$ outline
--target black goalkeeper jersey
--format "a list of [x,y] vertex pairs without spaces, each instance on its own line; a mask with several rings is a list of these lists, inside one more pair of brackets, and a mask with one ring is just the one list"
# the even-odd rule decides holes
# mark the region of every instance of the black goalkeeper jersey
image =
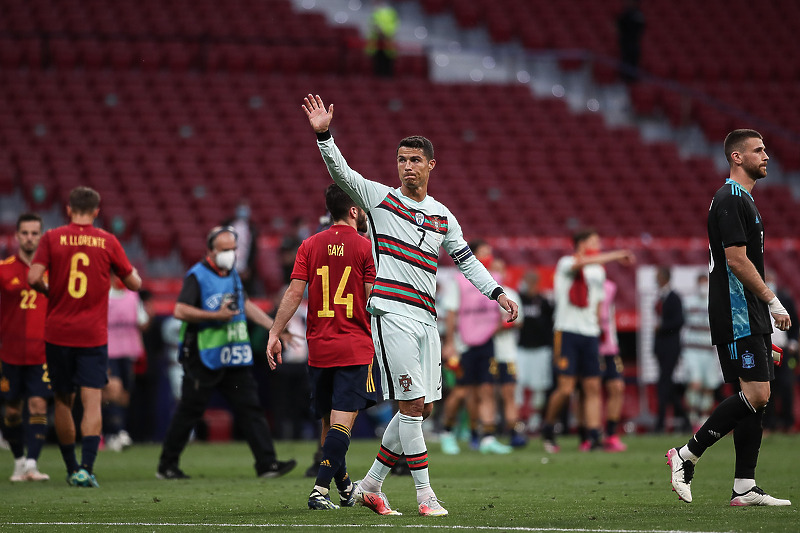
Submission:
[[773,331],[767,303],[761,301],[739,281],[729,268],[726,260],[725,249],[730,246],[745,246],[747,256],[764,279],[764,231],[761,216],[750,193],[735,181],[729,179],[716,193],[711,204],[708,217],[708,233],[710,250],[709,303],[709,315],[713,345],[726,344],[747,336],[769,334]]

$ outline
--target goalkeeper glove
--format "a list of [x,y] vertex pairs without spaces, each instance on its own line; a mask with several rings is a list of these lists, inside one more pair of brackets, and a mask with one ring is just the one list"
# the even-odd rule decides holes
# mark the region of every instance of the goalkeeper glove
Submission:
[[782,349],[774,344],[772,344],[772,355],[773,361],[776,366],[781,366],[782,362],[783,354],[783,349]]

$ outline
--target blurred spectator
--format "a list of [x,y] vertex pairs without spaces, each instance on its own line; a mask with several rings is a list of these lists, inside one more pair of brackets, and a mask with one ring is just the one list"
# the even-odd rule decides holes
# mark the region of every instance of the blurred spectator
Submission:
[[679,360],[681,351],[681,329],[684,323],[683,307],[681,298],[670,286],[671,274],[669,267],[658,267],[656,278],[659,290],[656,308],[657,323],[655,331],[654,352],[659,364],[658,395],[658,413],[655,428],[655,432],[663,432],[665,428],[665,418],[668,405],[673,405],[673,429],[683,430],[688,428],[688,423],[680,395],[676,394],[673,374]]
[[390,78],[394,76],[394,61],[397,54],[394,41],[399,25],[399,17],[395,9],[384,0],[374,0],[374,7],[370,22],[370,26],[366,49],[367,54],[371,55],[373,59],[374,74],[379,77]]
[[298,248],[303,241],[311,235],[308,224],[304,218],[300,216],[293,219],[292,228],[283,236],[280,247],[280,256],[282,275],[282,282],[286,284],[290,283],[296,255]]
[[626,6],[617,19],[617,27],[621,60],[621,78],[628,83],[635,82],[639,77],[638,66],[641,53],[641,42],[645,26],[645,18],[639,6],[639,0],[626,0]]
[[222,226],[232,226],[238,234],[238,241],[237,258],[235,266],[243,285],[245,292],[254,297],[257,293],[257,261],[258,257],[257,244],[258,231],[251,219],[251,209],[247,201],[241,201],[236,208],[234,217],[223,222]]
[[133,443],[127,430],[128,408],[134,381],[134,363],[145,356],[142,338],[142,331],[150,323],[150,317],[145,310],[138,292],[127,289],[119,278],[112,275],[111,286],[109,290],[108,319],[108,382],[103,389],[103,422],[106,448],[119,452]]
[[795,372],[798,360],[798,346],[800,334],[800,321],[798,321],[797,308],[791,294],[778,284],[774,271],[766,270],[765,279],[767,285],[777,296],[788,312],[792,325],[786,332],[775,328],[772,334],[772,343],[784,350],[782,365],[775,367],[775,378],[772,384],[772,393],[764,415],[764,428],[770,430],[791,431],[795,424],[795,416],[793,411],[794,403]]
[[523,318],[519,341],[517,367],[517,400],[520,407],[520,419],[526,422],[528,433],[533,432],[540,427],[547,394],[552,385],[552,367],[553,321],[554,307],[551,301],[541,294],[539,274],[532,270],[527,272],[520,287],[520,314]]
[[683,331],[683,347],[682,358],[687,375],[688,386],[686,396],[690,422],[695,431],[699,429],[709,416],[714,406],[714,391],[724,382],[716,351],[712,344],[708,311],[708,275],[703,273],[697,277],[696,292],[685,298],[685,325]]

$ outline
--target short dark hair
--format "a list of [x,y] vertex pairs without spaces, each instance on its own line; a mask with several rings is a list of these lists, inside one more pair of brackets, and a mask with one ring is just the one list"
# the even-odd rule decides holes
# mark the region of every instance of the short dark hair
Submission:
[[43,220],[41,216],[35,213],[29,212],[24,213],[20,214],[17,220],[16,225],[16,230],[19,231],[22,223],[34,221],[39,223],[43,227]]
[[71,190],[69,196],[69,206],[74,213],[83,214],[92,214],[99,206],[101,197],[98,192],[90,187],[82,186],[78,186]]
[[658,276],[665,281],[668,282],[671,280],[671,271],[670,267],[666,266],[659,266],[657,270],[657,276]]
[[577,247],[581,243],[589,238],[594,235],[598,235],[597,231],[593,228],[583,228],[573,233],[572,238],[574,247]]
[[737,129],[729,132],[724,141],[724,145],[725,155],[729,165],[732,165],[731,153],[735,151],[740,151],[742,148],[742,144],[745,140],[753,138],[763,139],[762,135],[757,131],[750,129]]
[[425,157],[429,160],[434,160],[434,147],[430,140],[422,136],[410,136],[402,139],[398,145],[397,152],[399,152],[399,147],[404,147],[417,149],[421,149]]
[[348,211],[356,205],[350,196],[336,183],[332,183],[326,188],[325,197],[326,206],[331,215],[331,218],[334,222],[339,221],[343,221],[347,219]]

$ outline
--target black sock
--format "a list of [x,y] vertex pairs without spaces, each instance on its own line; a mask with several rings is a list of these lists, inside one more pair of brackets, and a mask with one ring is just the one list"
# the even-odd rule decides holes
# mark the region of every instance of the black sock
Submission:
[[736,457],[735,462],[735,478],[742,479],[755,479],[755,473],[763,432],[762,420],[763,420],[764,409],[762,408],[753,415],[745,418],[733,429],[733,437]]
[[550,441],[554,440],[554,424],[546,424],[542,426],[541,434],[542,433],[543,440],[547,440]]
[[84,436],[82,439],[82,451],[81,468],[87,470],[91,475],[93,472],[93,466],[97,456],[100,440],[100,436]]
[[71,474],[78,471],[80,467],[77,462],[75,454],[75,445],[73,442],[72,444],[64,445],[60,444],[59,446],[68,474]]
[[741,391],[727,398],[717,406],[708,419],[688,443],[689,450],[698,457],[707,449],[735,428],[739,422],[749,416],[754,415],[755,411]]
[[610,420],[610,419],[606,421],[606,434],[609,438],[610,437],[616,434],[618,422],[617,420]]
[[339,470],[344,461],[350,442],[350,430],[345,425],[339,424],[333,424],[327,432],[323,446],[323,458],[320,464],[315,484],[321,487],[329,487],[332,479]]
[[593,446],[600,446],[600,430],[596,428],[594,429],[590,429],[587,434],[589,440]]
[[577,427],[577,431],[580,441],[580,442],[584,442],[588,440],[589,438],[589,433],[587,429],[584,425],[581,425]]
[[22,419],[14,420],[10,420],[6,417],[5,422],[5,431],[3,435],[6,440],[7,441],[15,459],[23,457],[25,453],[23,434],[23,428]]

